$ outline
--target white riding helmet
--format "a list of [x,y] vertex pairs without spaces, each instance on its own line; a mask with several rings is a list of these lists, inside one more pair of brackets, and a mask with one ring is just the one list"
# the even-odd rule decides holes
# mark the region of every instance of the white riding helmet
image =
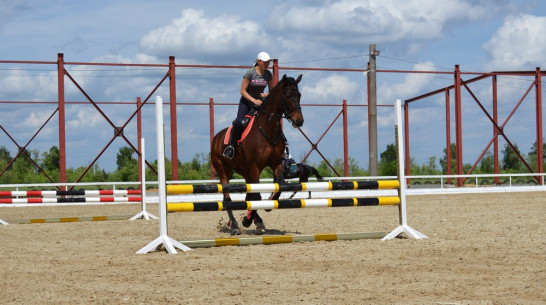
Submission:
[[265,61],[270,61],[271,59],[270,55],[266,52],[261,52],[257,55],[256,59],[258,60]]

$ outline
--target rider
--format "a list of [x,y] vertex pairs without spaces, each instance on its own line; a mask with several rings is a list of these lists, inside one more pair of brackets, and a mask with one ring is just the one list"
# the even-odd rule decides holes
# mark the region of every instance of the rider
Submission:
[[284,178],[295,178],[295,175],[298,169],[297,164],[291,155],[289,151],[289,149],[287,145],[286,147],[282,157],[283,159],[282,163],[283,165],[283,172]]
[[270,89],[272,88],[273,75],[268,69],[271,59],[270,55],[265,52],[260,52],[257,56],[254,66],[244,74],[240,90],[241,96],[238,108],[237,116],[231,125],[233,125],[228,145],[223,152],[223,156],[229,159],[232,159],[235,153],[235,145],[242,132],[242,120],[247,113],[255,106],[260,106],[269,92],[263,93],[266,86]]

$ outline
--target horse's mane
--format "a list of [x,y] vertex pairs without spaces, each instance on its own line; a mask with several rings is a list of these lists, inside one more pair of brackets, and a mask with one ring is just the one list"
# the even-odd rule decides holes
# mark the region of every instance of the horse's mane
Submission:
[[271,97],[278,91],[282,89],[283,85],[282,79],[281,81],[277,82],[277,84],[271,89],[270,90],[270,94],[265,98],[264,102],[268,102]]
[[270,89],[270,94],[265,98],[264,103],[268,103],[268,102],[280,89],[281,91],[285,84],[287,86],[296,85],[297,87],[297,84],[294,78],[284,75],[284,77],[279,81],[277,83],[274,87]]

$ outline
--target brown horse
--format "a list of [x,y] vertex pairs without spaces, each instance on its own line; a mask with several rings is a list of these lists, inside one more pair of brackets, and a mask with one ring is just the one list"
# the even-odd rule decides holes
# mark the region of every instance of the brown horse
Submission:
[[[302,78],[302,74],[296,79],[284,75],[275,87],[271,89],[268,95],[257,112],[252,128],[244,140],[236,148],[235,156],[231,160],[221,156],[225,148],[224,140],[227,128],[216,134],[212,141],[211,148],[211,162],[215,169],[221,184],[228,184],[235,171],[245,178],[246,183],[259,183],[260,174],[264,168],[269,167],[273,170],[274,182],[283,182],[282,156],[286,146],[286,141],[282,129],[281,121],[284,117],[296,128],[302,126],[304,121],[300,105],[300,99],[301,95],[298,89],[298,84]],[[248,212],[243,219],[243,225],[248,228],[254,222],[258,231],[265,232],[265,225],[256,210]],[[228,225],[232,235],[241,234],[238,224],[231,210],[228,210],[229,221]],[[246,193],[246,200],[261,200],[261,194]],[[224,201],[231,201],[229,193],[224,193]],[[278,199],[281,193],[276,193],[272,199]]]

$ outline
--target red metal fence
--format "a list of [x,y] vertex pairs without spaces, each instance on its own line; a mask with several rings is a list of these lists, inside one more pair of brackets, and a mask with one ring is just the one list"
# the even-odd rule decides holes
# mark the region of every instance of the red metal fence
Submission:
[[[142,134],[141,109],[168,78],[170,115],[171,149],[172,164],[178,164],[177,105],[200,105],[209,107],[209,126],[211,141],[214,134],[214,110],[216,106],[229,104],[215,103],[212,97],[208,103],[177,103],[177,81],[176,70],[186,68],[209,69],[246,69],[248,66],[190,65],[179,65],[175,63],[175,58],[170,56],[168,64],[133,64],[111,63],[65,62],[63,54],[58,54],[57,61],[14,61],[0,60],[0,64],[57,65],[58,100],[49,102],[39,101],[0,101],[0,104],[37,103],[56,103],[57,107],[26,144],[19,143],[0,125],[2,130],[18,148],[18,152],[10,164],[22,156],[29,158],[40,171],[45,175],[44,171],[26,154],[25,149],[48,122],[57,115],[59,124],[58,133],[60,156],[60,183],[66,182],[66,127],[65,104],[88,103],[95,108],[114,130],[114,134],[98,155],[90,163],[75,183],[79,181],[88,171],[117,137],[121,137],[136,153],[140,157],[140,140],[136,146],[124,136],[123,130],[136,117],[138,139]],[[494,172],[499,173],[498,136],[502,136],[512,149],[517,152],[509,138],[504,133],[505,125],[528,94],[534,89],[535,95],[537,156],[542,156],[543,133],[542,112],[542,93],[541,78],[544,74],[538,67],[535,71],[482,73],[476,72],[462,72],[457,64],[452,72],[395,70],[377,70],[377,73],[402,73],[406,74],[419,73],[442,75],[452,75],[454,79],[453,84],[412,98],[405,99],[404,107],[406,170],[410,175],[410,121],[409,105],[439,94],[445,94],[445,107],[446,145],[448,173],[451,172],[450,161],[453,157],[450,152],[451,134],[451,113],[450,92],[454,92],[454,107],[456,139],[456,174],[463,174],[463,135],[462,131],[463,121],[461,113],[461,91],[465,90],[480,108],[493,127],[492,138],[467,174],[471,173],[492,144],[494,148]],[[139,67],[155,67],[166,69],[166,72],[145,98],[136,97],[136,103],[118,103],[137,107],[121,126],[116,126],[100,108],[101,103],[94,100],[72,76],[66,65]],[[497,76],[525,76],[534,77],[528,88],[506,119],[501,124],[497,115]],[[347,107],[368,107],[367,101],[356,105],[350,105],[344,100],[341,105],[305,104],[304,107],[340,107],[339,113],[318,139],[313,141],[301,130],[302,134],[311,146],[303,161],[315,150],[327,163],[329,161],[318,148],[318,144],[336,121],[342,116],[343,132],[343,149],[344,173],[339,175],[348,176],[348,144]],[[492,78],[492,90],[491,97],[493,104],[492,114],[487,111],[468,85],[487,78]],[[281,67],[275,59],[272,67],[275,83],[279,78],[279,70],[341,72],[366,72],[366,69],[309,68],[299,67]],[[73,84],[86,98],[86,102],[73,102],[65,100],[66,80]],[[537,158],[537,172],[543,173],[543,158]],[[171,175],[172,180],[178,180],[178,171],[174,166]],[[517,153],[528,171],[533,172],[529,164]],[[464,178],[457,178],[457,185],[463,185]],[[1,170],[0,176],[7,170],[9,166]],[[465,75],[474,77],[463,81]],[[539,176],[536,181],[542,181]]]
[[[74,182],[78,182],[93,166],[117,137],[121,137],[138,155],[140,165],[140,141],[135,145],[125,136],[123,132],[127,125],[136,117],[137,127],[137,138],[141,137],[142,131],[141,109],[150,99],[161,85],[168,79],[169,92],[171,149],[172,164],[178,164],[177,105],[201,105],[209,107],[209,116],[210,140],[214,135],[215,131],[214,124],[214,108],[218,105],[233,105],[222,103],[215,103],[213,98],[210,98],[209,103],[185,103],[177,102],[176,73],[176,68],[223,69],[247,69],[247,66],[192,65],[175,65],[175,58],[171,56],[168,64],[132,64],[108,63],[65,62],[63,54],[59,53],[56,62],[38,61],[0,61],[1,64],[57,65],[58,101],[0,101],[1,104],[12,104],[23,103],[28,104],[43,103],[57,104],[57,108],[53,112],[49,118],[25,145],[16,142],[7,130],[0,126],[4,132],[18,148],[18,152],[7,167],[1,170],[0,176],[7,170],[14,161],[22,155],[29,159],[41,173],[47,175],[25,150],[45,125],[58,113],[58,124],[60,163],[60,183],[66,182],[66,125],[65,108],[66,104],[90,103],[113,129],[114,133],[108,142],[89,164],[86,168]],[[67,65],[92,66],[152,67],[164,67],[167,71],[157,84],[143,100],[140,96],[136,98],[136,108],[121,126],[116,126],[113,122],[100,107],[101,102],[96,102],[72,76],[70,70],[66,68]],[[314,142],[301,130],[302,135],[309,141],[311,148],[302,162],[308,157],[311,152],[316,151],[330,166],[335,172],[334,168],[320,151],[317,145],[333,124],[337,121],[339,117],[343,115],[344,169],[343,175],[348,175],[348,166],[347,113],[348,104],[344,100],[342,105],[320,105],[306,104],[305,107],[318,106],[340,107],[341,110],[329,127],[324,132],[319,140]],[[344,69],[310,68],[279,67],[278,60],[273,60],[273,67],[274,83],[278,82],[279,76],[279,70],[320,71],[327,71],[364,72],[366,69]],[[67,80],[76,87],[87,100],[86,102],[71,102],[65,100],[66,87],[65,82]],[[173,166],[171,174],[172,180],[178,180],[178,173],[177,168]],[[359,107],[365,107],[368,105],[349,105]],[[47,177],[51,182],[55,182],[51,178]],[[131,103],[117,103],[126,105]],[[147,162],[148,166],[154,168]],[[342,174],[336,172],[337,176]]]

